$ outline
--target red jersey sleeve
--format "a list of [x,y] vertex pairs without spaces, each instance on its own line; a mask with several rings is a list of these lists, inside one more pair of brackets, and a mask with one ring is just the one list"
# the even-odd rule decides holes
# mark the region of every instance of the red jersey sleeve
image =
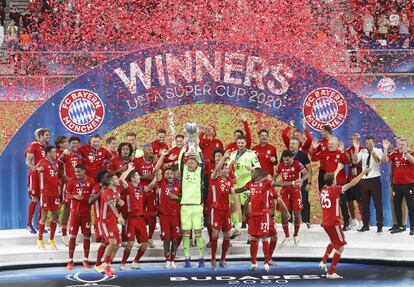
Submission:
[[244,187],[245,188],[248,190],[250,190],[252,183],[250,180]]
[[305,141],[304,141],[302,146],[302,150],[304,150],[308,151],[312,144],[312,137],[310,132],[308,128],[306,128],[305,131]]
[[395,160],[397,153],[393,151],[394,152],[391,152],[388,156],[389,160],[393,162]]
[[280,163],[277,167],[275,172],[278,174],[280,174],[282,169],[282,163],[284,162],[280,162]]
[[345,165],[346,164],[350,164],[350,162],[351,164],[350,159],[345,152],[343,153],[341,153],[341,163]]
[[249,148],[250,150],[252,141],[251,138],[251,132],[247,121],[246,121],[244,122],[243,122],[246,138],[246,146],[248,150]]
[[73,180],[71,179],[69,179],[69,181],[66,187],[65,194],[66,194],[66,198],[71,199],[72,199],[74,194],[73,193],[74,187]]
[[114,197],[113,199],[112,191],[111,191],[108,189],[107,189],[101,194],[103,195],[101,195],[104,202],[108,203],[113,202]]
[[288,149],[290,141],[289,133],[291,128],[292,127],[288,126],[284,129],[283,130],[281,135],[282,139],[282,140],[285,145]]

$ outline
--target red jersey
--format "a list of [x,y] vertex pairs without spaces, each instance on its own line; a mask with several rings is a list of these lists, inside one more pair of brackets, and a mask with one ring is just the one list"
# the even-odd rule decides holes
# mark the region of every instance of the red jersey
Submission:
[[[246,143],[246,147],[247,149],[251,149],[251,132],[247,121],[243,122],[243,123],[245,131]],[[229,150],[231,152],[235,151],[238,149],[237,144],[236,142],[233,142],[227,145],[225,150]]]
[[[311,148],[312,142],[312,137],[310,132],[309,129],[306,128],[304,132],[305,132],[305,140],[302,144],[302,142],[299,143],[299,150],[308,155],[309,151],[310,146]],[[282,132],[282,139],[287,149],[288,148],[289,149],[290,140],[289,133],[292,128],[289,126],[287,126]]]
[[269,205],[270,209],[273,209],[275,206],[274,201],[278,199],[279,197],[277,190],[273,187],[271,189],[270,196],[270,200]]
[[328,226],[333,225],[340,222],[340,195],[342,191],[342,186],[327,186],[325,185],[322,189],[320,194],[320,198],[323,216],[322,221],[322,226]]
[[45,157],[44,146],[43,144],[37,141],[33,141],[35,142],[30,143],[26,150],[25,151],[25,158],[27,155],[27,153],[30,153],[34,155],[33,160],[33,164],[36,165],[38,164],[41,159]]
[[324,153],[328,151],[328,140],[326,139],[322,139],[319,143],[318,147],[317,148],[312,150],[312,161],[320,161],[320,168],[321,170],[325,170],[325,162]]
[[175,215],[179,213],[180,209],[180,204],[178,200],[175,200],[170,197],[170,193],[178,196],[181,192],[181,183],[175,180],[172,184],[168,184],[164,176],[157,184],[156,188],[158,197],[158,210],[161,214],[168,215]]
[[[273,145],[269,144],[267,144],[263,146],[259,144],[259,145],[254,146],[252,150],[255,151],[257,157],[259,161],[261,168],[267,173],[273,176],[274,174],[274,166],[278,164],[277,157],[277,153],[276,149]],[[276,162],[272,162],[271,159],[272,157],[276,158]]]
[[126,190],[126,200],[128,216],[129,217],[144,216],[145,214],[144,201],[144,190],[145,186],[141,181],[138,187],[134,187],[131,183],[128,184],[128,188]]
[[[393,183],[398,185],[399,184],[414,184],[414,164],[409,162],[404,156],[403,153],[400,152],[396,150],[392,152],[388,155],[389,159],[392,163],[393,167]],[[410,156],[414,156],[414,152],[409,152]]]
[[233,184],[232,180],[229,178],[224,178],[219,176],[215,179],[210,179],[209,186],[209,192],[207,200],[208,205],[210,208],[214,208],[220,210],[225,211],[229,209],[229,197]]
[[276,170],[276,173],[280,175],[282,180],[282,182],[289,182],[298,180],[301,173],[305,168],[299,161],[295,160],[294,159],[291,165],[285,165],[283,161],[279,164]]
[[[99,198],[93,203],[94,215],[95,220],[95,224],[100,221],[100,213],[101,197],[97,197]],[[93,195],[97,195],[101,190],[102,189],[102,185],[100,184],[95,184],[91,192],[91,196]]]
[[83,159],[80,154],[76,153],[70,152],[70,155],[65,155],[61,157],[60,157],[59,161],[63,163],[63,173],[67,178],[71,178],[75,176],[74,171],[75,166],[83,162]]
[[[113,157],[109,163],[107,167],[108,171],[114,172],[121,168],[122,167],[126,168],[125,171],[128,167],[128,164],[132,161],[128,158],[125,160],[123,160],[119,157]],[[117,175],[119,176],[122,174],[120,173]]]
[[210,175],[210,171],[215,165],[215,160],[213,154],[214,150],[219,149],[223,149],[223,145],[221,141],[220,140],[216,138],[210,139],[205,137],[203,133],[201,133],[199,137],[200,141],[199,146],[201,148],[204,158],[205,168],[204,170],[207,175]]
[[[154,172],[155,165],[153,161],[147,162],[144,157],[138,157],[140,158],[135,158],[133,161],[135,168],[135,169],[141,177],[142,176],[149,174],[153,174]],[[142,182],[146,185],[147,185],[152,181],[150,180],[146,180],[142,179]]]
[[120,199],[120,194],[117,192],[113,192],[111,188],[107,187],[101,194],[100,209],[100,218],[101,222],[115,225],[116,223],[117,225],[117,220],[116,216],[112,210],[109,205],[111,202],[116,208]]
[[43,171],[39,171],[39,175],[40,191],[42,195],[52,196],[55,197],[59,196],[59,192],[58,188],[59,184],[58,169],[58,165],[56,161],[50,162],[48,159],[44,158],[39,161],[38,166],[43,167]]
[[94,178],[96,177],[96,175],[100,170],[105,169],[112,157],[111,153],[109,151],[102,147],[98,150],[93,149],[89,144],[83,146],[79,148],[79,153],[84,160],[86,172],[86,175],[90,176]]
[[267,178],[258,182],[252,181],[248,182],[245,186],[246,189],[250,191],[249,194],[249,199],[251,203],[251,216],[260,216],[270,212],[270,205],[272,189],[271,184],[272,180]]
[[165,161],[165,165],[169,166],[173,166],[177,164],[178,164],[178,160],[181,149],[177,147],[173,147],[175,148],[172,148],[167,156],[166,155]]
[[[352,154],[354,154],[355,152],[355,148],[352,146],[345,150],[345,154],[347,155],[349,159],[349,163],[347,175],[347,182],[349,182],[362,172],[362,164],[360,163],[356,165],[355,166],[352,162]],[[360,146],[359,149],[356,153],[356,154],[363,149]]]
[[[334,173],[338,165],[338,163],[342,163],[344,165],[351,163],[348,157],[345,153],[340,152],[339,150],[335,151],[329,151],[329,150],[324,153],[315,157],[320,157],[322,163],[322,159],[325,163],[325,172],[328,173]],[[346,178],[345,168],[341,169],[336,178],[336,184],[341,186],[345,184],[346,184],[347,179]],[[314,156],[311,157],[314,158]]]
[[[76,215],[83,216],[90,216],[90,210],[89,197],[91,196],[93,187],[94,187],[95,183],[93,178],[87,176],[82,180],[77,179],[79,178],[74,177],[70,178],[66,190],[67,198],[71,200],[71,213]],[[80,200],[72,198],[76,195],[82,195],[84,199]]]
[[170,149],[169,148],[167,144],[165,142],[161,143],[157,140],[156,140],[151,143],[153,154],[159,158],[161,154],[161,151],[165,149],[166,150]]

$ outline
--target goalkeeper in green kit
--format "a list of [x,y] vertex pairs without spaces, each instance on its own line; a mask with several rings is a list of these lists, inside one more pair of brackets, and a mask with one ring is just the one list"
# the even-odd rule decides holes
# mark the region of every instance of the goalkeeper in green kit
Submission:
[[195,150],[191,152],[189,151],[189,147],[184,147],[181,151],[179,157],[179,167],[182,181],[181,208],[180,212],[181,226],[183,237],[182,241],[185,259],[185,268],[191,268],[190,249],[190,235],[193,228],[194,230],[195,238],[199,253],[199,268],[205,268],[204,259],[204,242],[202,236],[202,229],[204,221],[203,212],[203,177],[204,173],[203,159],[201,150],[196,144]]
[[[246,139],[243,135],[239,135],[236,142],[237,144],[238,150],[231,153],[230,158],[230,163],[229,165],[231,169],[233,168],[236,179],[237,180],[234,186],[235,190],[244,187],[251,179],[251,171],[255,169],[261,167],[258,159],[254,151],[246,149]],[[244,208],[238,207],[239,212],[232,212],[232,220],[235,230],[233,234],[230,238],[233,239],[241,234],[240,229],[242,222],[242,216],[241,211]],[[249,190],[239,194],[239,204],[243,207],[247,199],[249,194]]]

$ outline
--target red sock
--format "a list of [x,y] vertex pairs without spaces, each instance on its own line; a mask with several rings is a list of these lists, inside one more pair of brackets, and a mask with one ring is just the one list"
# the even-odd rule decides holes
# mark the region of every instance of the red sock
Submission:
[[224,238],[222,244],[222,250],[221,261],[225,261],[228,249],[229,249],[230,241],[228,238]]
[[298,236],[299,228],[300,230],[300,224],[302,223],[296,223],[295,221],[294,226],[294,237]]
[[209,242],[213,241],[212,240],[212,231],[211,224],[207,224],[207,229],[209,238]]
[[275,249],[276,247],[277,241],[271,239],[270,241],[269,248],[269,260],[271,260]]
[[73,260],[73,257],[76,246],[76,237],[70,237],[69,242],[69,259],[72,260]]
[[211,239],[211,258],[212,260],[216,260],[216,254],[217,250],[218,240],[217,238],[213,238],[215,239]]
[[174,252],[173,254],[173,251],[170,255],[170,261],[172,261],[172,263],[175,259],[176,253]]
[[57,222],[53,221],[51,221],[50,224],[50,240],[54,240],[54,238],[57,226]]
[[324,255],[322,261],[325,265],[334,247],[333,246],[330,242],[327,247]]
[[39,222],[38,236],[38,240],[43,240],[43,234],[45,227],[45,225],[40,223]]
[[289,226],[287,220],[286,222],[282,222],[282,227],[285,234],[285,237],[289,237],[290,236],[289,233]]
[[[121,241],[124,242],[128,241],[127,240],[126,228],[125,226],[127,225],[122,225],[121,237]],[[122,217],[125,218],[127,217]]]
[[149,235],[148,233],[149,239],[152,239],[153,234],[155,230],[156,224],[156,217],[152,217],[152,215],[149,220]]
[[340,260],[341,254],[337,252],[335,252],[329,269],[328,272],[328,274],[332,274],[335,273],[336,267],[336,266],[339,262]]
[[141,247],[140,247],[137,252],[137,254],[134,259],[134,262],[138,263],[140,259],[143,255],[145,252]]
[[267,239],[266,241],[262,241],[262,245],[264,257],[264,263],[269,263],[269,242]]
[[[41,202],[40,205],[38,213],[38,226],[40,224],[41,220],[41,215],[42,213]],[[45,222],[46,224],[46,221]]]
[[103,257],[105,252],[106,246],[104,243],[100,243],[102,244],[100,245],[97,251],[97,255],[96,266],[97,266],[101,265],[102,261],[101,263],[102,257]]
[[171,255],[170,251],[165,251],[164,254],[166,261],[171,261]]
[[250,246],[251,262],[254,264],[258,263],[257,262],[258,243],[258,241],[257,240],[254,240],[250,241]]
[[62,222],[61,228],[62,236],[66,236],[67,234],[67,224]]
[[36,209],[37,203],[38,202],[35,202],[31,201],[28,207],[28,212],[27,223],[28,225],[32,225],[33,217]]
[[111,257],[108,255],[105,257],[105,263],[108,265],[110,265],[112,261]]
[[124,250],[122,259],[121,264],[126,264],[131,252],[131,249],[127,248],[124,249]]
[[89,258],[90,248],[90,236],[88,237],[84,237],[83,242],[84,254],[84,258],[87,260]]

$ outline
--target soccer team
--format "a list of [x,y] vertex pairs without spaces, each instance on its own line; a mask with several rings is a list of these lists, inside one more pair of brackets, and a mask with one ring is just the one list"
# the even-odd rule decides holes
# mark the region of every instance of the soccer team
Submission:
[[[139,261],[148,247],[154,248],[152,239],[158,216],[167,269],[174,269],[177,248],[182,244],[187,268],[191,267],[190,248],[193,238],[199,252],[199,267],[204,268],[204,243],[201,230],[207,226],[210,242],[206,245],[211,248],[211,268],[217,269],[216,257],[219,233],[223,232],[222,251],[219,266],[227,268],[226,255],[231,244],[230,240],[241,235],[240,228],[248,228],[252,270],[256,269],[258,248],[261,240],[264,256],[264,270],[269,271],[277,240],[277,232],[274,219],[275,211],[280,211],[284,237],[282,244],[288,244],[292,239],[289,232],[289,221],[292,217],[294,225],[293,242],[299,244],[299,231],[302,221],[310,227],[310,210],[308,197],[312,181],[311,160],[320,162],[318,180],[320,201],[323,213],[322,224],[331,241],[319,266],[331,280],[341,277],[334,272],[346,242],[343,231],[349,228],[349,209],[354,225],[355,221],[354,201],[361,205],[359,181],[370,184],[378,160],[393,162],[394,198],[398,226],[394,226],[394,231],[403,228],[400,214],[402,198],[406,199],[410,220],[414,220],[413,194],[414,172],[414,153],[407,151],[407,140],[400,138],[396,149],[390,153],[391,143],[384,141],[384,155],[369,145],[370,135],[366,139],[366,150],[359,147],[360,135],[353,135],[351,148],[347,149],[332,134],[332,128],[326,124],[321,131],[322,141],[313,141],[305,122],[301,123],[305,132],[292,128],[293,122],[281,134],[286,148],[278,161],[276,148],[268,143],[269,133],[265,128],[258,132],[260,143],[251,149],[251,134],[245,114],[240,114],[245,129],[234,131],[234,141],[226,146],[216,137],[215,126],[209,125],[201,130],[197,152],[190,152],[184,136],[176,134],[174,146],[171,150],[165,142],[166,132],[163,128],[157,131],[158,139],[137,149],[135,133],[127,133],[125,142],[119,144],[114,136],[106,139],[106,148],[102,147],[100,135],[93,135],[84,146],[78,137],[57,136],[54,145],[50,145],[50,131],[44,127],[35,131],[35,139],[25,150],[26,163],[29,168],[28,189],[31,200],[28,209],[27,229],[38,236],[37,244],[41,250],[47,249],[42,238],[49,231],[49,242],[51,249],[57,249],[54,239],[60,211],[60,223],[63,243],[69,246],[69,261],[66,269],[73,269],[73,259],[79,227],[83,236],[84,267],[88,269],[92,222],[96,241],[99,245],[95,269],[108,275],[113,274],[111,264],[121,244],[124,248],[120,270],[140,269]],[[132,264],[126,266],[135,241],[140,244]],[[33,217],[40,200],[38,231],[33,225]],[[334,254],[329,270],[325,264],[333,250]],[[377,214],[378,233],[383,230]],[[370,230],[365,221],[360,231]],[[50,212],[48,231],[44,228]],[[345,226],[341,227],[341,209]],[[348,175],[343,166],[348,164]],[[123,228],[119,232],[118,223]]]

